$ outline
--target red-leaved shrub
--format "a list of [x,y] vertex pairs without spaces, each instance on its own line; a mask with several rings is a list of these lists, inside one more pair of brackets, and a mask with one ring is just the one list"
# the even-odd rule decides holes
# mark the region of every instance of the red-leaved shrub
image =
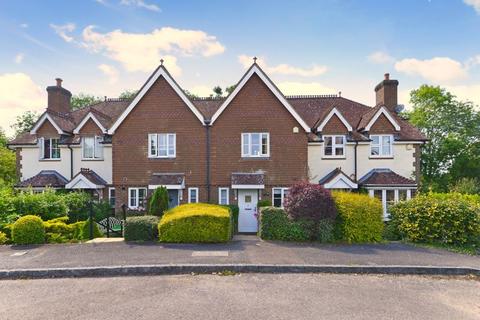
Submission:
[[311,184],[307,182],[300,182],[290,187],[284,203],[284,208],[291,219],[295,220],[304,219],[308,219],[317,223],[321,220],[326,219],[334,220],[337,214],[336,207],[330,191],[317,184]]

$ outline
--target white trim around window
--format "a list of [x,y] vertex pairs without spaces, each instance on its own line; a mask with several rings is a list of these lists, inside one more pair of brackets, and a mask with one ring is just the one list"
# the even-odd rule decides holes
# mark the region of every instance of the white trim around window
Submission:
[[323,158],[346,158],[346,137],[343,135],[324,135],[323,138],[324,142],[323,147]]
[[137,209],[144,208],[145,203],[147,195],[147,188],[141,187],[137,187],[133,188],[128,188],[128,205],[129,209]]
[[393,157],[393,145],[394,139],[393,135],[370,135],[371,142],[370,143],[370,158],[389,158]]
[[219,187],[218,190],[218,204],[223,205],[229,205],[229,188],[223,187]]
[[60,140],[57,138],[47,138],[41,137],[38,139],[39,155],[39,159],[42,160],[60,160],[61,158],[61,150],[59,144]]
[[270,137],[268,132],[264,132],[260,133],[241,133],[241,156],[249,158],[252,157],[270,157]]
[[188,189],[188,203],[198,203],[199,201],[199,188],[197,187],[191,187],[189,188]]
[[272,206],[277,207],[283,208],[285,198],[288,193],[288,189],[290,188],[280,187],[276,187],[272,188]]
[[157,134],[148,134],[148,158],[176,158],[176,133],[159,133]]
[[380,187],[376,188],[367,188],[370,197],[375,197],[375,192],[379,193],[380,197],[380,200],[382,204],[383,212],[383,219],[386,221],[390,219],[390,214],[388,211],[389,206],[393,203],[397,203],[399,201],[406,200],[410,200],[416,191],[416,189],[411,187]]

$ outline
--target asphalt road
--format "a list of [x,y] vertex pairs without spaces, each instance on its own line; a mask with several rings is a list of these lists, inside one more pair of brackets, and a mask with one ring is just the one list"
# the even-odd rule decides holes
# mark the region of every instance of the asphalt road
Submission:
[[65,279],[0,281],[0,319],[182,319],[385,319],[480,319],[480,279],[406,276],[303,274],[241,274],[232,276],[208,275]]

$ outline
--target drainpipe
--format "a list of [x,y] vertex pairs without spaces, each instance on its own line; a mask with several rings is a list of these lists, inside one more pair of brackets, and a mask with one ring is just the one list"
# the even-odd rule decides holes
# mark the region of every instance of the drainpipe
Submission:
[[355,182],[357,182],[357,153],[358,141],[355,141],[354,154],[354,174]]
[[211,189],[210,182],[210,124],[211,120],[207,119],[203,122],[205,122],[206,134],[206,179],[207,197],[207,201],[209,204],[211,199],[210,194],[210,187]]
[[69,144],[67,145],[69,150],[70,150],[70,178],[71,180],[73,177],[73,150],[71,146],[71,144]]

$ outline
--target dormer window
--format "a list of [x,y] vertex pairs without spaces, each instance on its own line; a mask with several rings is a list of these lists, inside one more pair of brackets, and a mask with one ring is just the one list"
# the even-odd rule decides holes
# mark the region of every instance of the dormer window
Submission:
[[60,154],[59,139],[57,138],[45,138],[41,137],[43,138],[39,138],[40,158],[40,159],[47,160],[60,159]]
[[324,142],[324,156],[326,157],[337,158],[341,158],[345,157],[345,136],[341,135],[325,135],[327,136],[323,136]]
[[375,158],[392,157],[393,155],[393,136],[391,135],[372,135],[370,136],[371,142],[370,153],[370,157]]
[[88,136],[82,138],[82,151],[83,159],[88,160],[98,160],[103,159],[103,144],[102,146],[103,137],[99,136]]

